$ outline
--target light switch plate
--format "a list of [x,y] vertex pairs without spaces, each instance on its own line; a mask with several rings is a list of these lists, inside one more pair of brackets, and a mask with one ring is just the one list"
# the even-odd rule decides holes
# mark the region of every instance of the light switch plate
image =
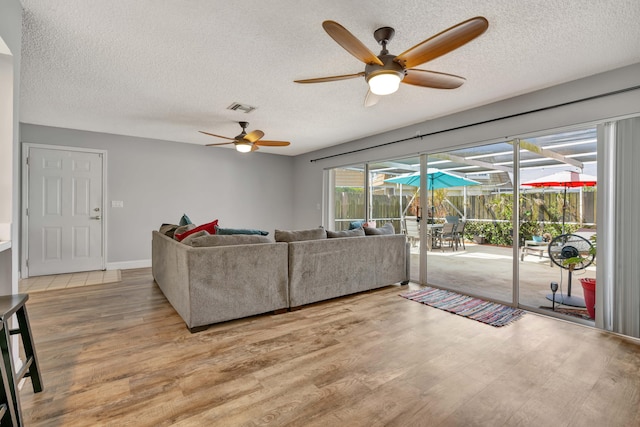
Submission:
[[112,208],[123,208],[123,201],[120,201],[112,200],[111,204]]

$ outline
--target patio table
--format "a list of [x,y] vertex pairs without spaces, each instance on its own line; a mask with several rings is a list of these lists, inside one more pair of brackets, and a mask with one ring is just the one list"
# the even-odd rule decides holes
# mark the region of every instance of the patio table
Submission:
[[434,249],[439,248],[438,241],[438,232],[443,228],[443,224],[427,224],[428,229],[427,232],[427,249],[430,251]]

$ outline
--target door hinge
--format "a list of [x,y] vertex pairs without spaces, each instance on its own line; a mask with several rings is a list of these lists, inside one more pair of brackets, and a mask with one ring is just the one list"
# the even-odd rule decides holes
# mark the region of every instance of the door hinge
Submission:
[[28,268],[29,266],[29,262],[28,258],[25,262],[26,267]]
[[30,215],[29,214],[28,208],[26,208],[25,213],[26,216]]
[[29,165],[29,157],[27,157],[26,160],[26,165]]

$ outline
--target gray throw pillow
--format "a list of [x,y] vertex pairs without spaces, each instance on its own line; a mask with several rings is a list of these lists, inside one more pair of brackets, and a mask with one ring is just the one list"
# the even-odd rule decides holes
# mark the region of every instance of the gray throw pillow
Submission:
[[230,246],[263,243],[273,243],[270,239],[264,236],[256,235],[207,235],[195,238],[191,241],[191,245],[194,247]]
[[342,231],[332,231],[328,230],[326,231],[327,237],[328,238],[335,238],[352,237],[356,237],[365,236],[365,233],[363,228],[359,227],[354,229]]
[[197,227],[196,226],[195,224],[186,224],[188,225],[183,225],[176,228],[173,236],[175,240],[175,235],[178,235],[190,230],[191,230]]
[[327,239],[327,234],[323,227],[318,228],[306,230],[287,231],[281,230],[275,230],[274,236],[276,242],[291,242],[312,240]]
[[392,224],[393,223],[388,222],[381,227],[377,228],[364,227],[364,231],[366,235],[390,235],[395,234],[395,230]]
[[192,243],[194,239],[200,237],[208,235],[210,235],[210,233],[205,230],[202,230],[191,234],[180,242],[192,246]]

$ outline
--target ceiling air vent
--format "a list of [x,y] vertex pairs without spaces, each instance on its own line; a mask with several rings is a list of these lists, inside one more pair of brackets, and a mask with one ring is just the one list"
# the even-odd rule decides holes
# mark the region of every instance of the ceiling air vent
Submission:
[[235,102],[230,105],[227,109],[237,111],[241,111],[245,113],[249,113],[256,109],[257,107],[250,106],[245,104]]

